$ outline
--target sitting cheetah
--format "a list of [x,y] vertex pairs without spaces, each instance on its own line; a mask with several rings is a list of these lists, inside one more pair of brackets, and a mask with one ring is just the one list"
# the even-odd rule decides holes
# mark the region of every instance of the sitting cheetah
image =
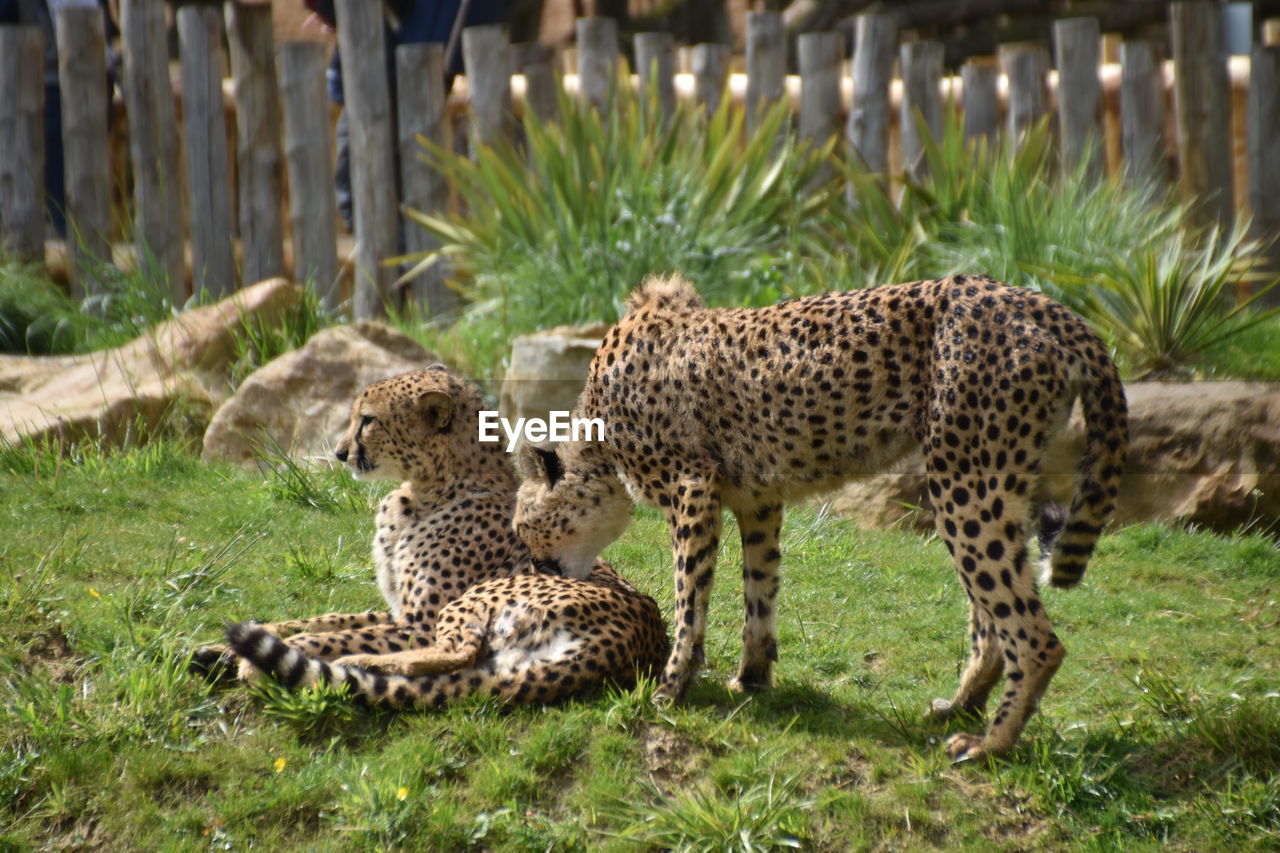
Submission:
[[1067,421],[1074,399],[1082,401],[1086,437],[1068,517],[1047,561],[1048,581],[1061,588],[1077,584],[1113,505],[1127,442],[1127,414],[1122,385],[1104,346],[1077,316],[1038,293],[979,277],[958,277],[811,296],[757,309],[706,309],[690,284],[677,278],[647,280],[627,301],[629,312],[608,332],[594,358],[575,415],[604,419],[604,440],[561,445],[556,452],[527,449],[524,465],[532,473],[518,492],[515,527],[542,570],[580,578],[597,552],[628,525],[633,498],[662,508],[669,525],[675,562],[676,636],[658,691],[667,700],[680,696],[702,659],[707,605],[720,537],[722,507],[733,511],[741,531],[746,615],[736,689],[768,685],[777,655],[774,625],[782,504],[835,486],[851,476],[878,471],[916,445],[923,448],[936,524],[970,600],[971,657],[952,701],[934,700],[934,717],[982,713],[989,693],[1003,673],[1008,685],[985,735],[955,734],[946,749],[956,759],[1003,754],[1011,748],[1065,654],[1043,608],[1028,562],[1027,540],[1040,464],[1049,437]]
[[[475,584],[529,570],[528,551],[511,530],[517,478],[500,444],[478,442],[479,412],[485,405],[478,389],[439,364],[374,383],[362,390],[353,403],[350,424],[334,455],[360,480],[392,479],[404,481],[383,500],[377,515],[374,548],[377,582],[389,609],[357,614],[332,614],[259,626],[308,656],[328,660],[351,654],[378,655],[431,645],[441,609]],[[215,672],[227,670],[226,649],[213,645],[195,652],[192,668]],[[253,670],[242,666],[241,675],[248,676]]]
[[300,654],[261,626],[245,623],[228,627],[228,640],[235,653],[287,686],[322,683],[349,685],[354,694],[372,703],[397,707],[434,707],[471,693],[496,696],[510,703],[548,702],[596,688],[607,680],[629,686],[637,675],[657,672],[666,658],[669,645],[656,603],[633,588],[606,566],[597,565],[583,581],[531,573],[490,580],[472,587],[441,610],[432,646],[392,654],[345,656],[332,664]]

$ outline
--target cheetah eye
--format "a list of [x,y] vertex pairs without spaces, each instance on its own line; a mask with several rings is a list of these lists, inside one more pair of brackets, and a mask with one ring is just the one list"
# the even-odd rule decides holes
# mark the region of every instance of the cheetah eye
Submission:
[[374,422],[375,418],[370,415],[362,415],[361,418],[360,427],[363,428],[369,425]]

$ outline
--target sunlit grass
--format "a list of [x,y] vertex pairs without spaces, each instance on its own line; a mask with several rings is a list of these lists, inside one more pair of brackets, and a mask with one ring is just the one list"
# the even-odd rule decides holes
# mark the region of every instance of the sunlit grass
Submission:
[[[728,524],[711,610],[706,666],[681,705],[655,708],[650,682],[544,708],[504,709],[490,701],[469,701],[442,712],[393,714],[360,709],[332,690],[261,698],[243,688],[215,691],[184,671],[192,647],[218,638],[227,620],[295,617],[376,605],[369,551],[375,493],[343,492],[336,508],[305,507],[262,475],[202,464],[177,446],[98,455],[85,451],[52,469],[38,447],[10,448],[0,472],[0,605],[0,839],[19,848],[93,842],[112,849],[207,848],[210,844],[285,849],[673,849],[771,848],[1044,849],[1120,847],[1227,851],[1270,843],[1277,830],[1280,717],[1276,592],[1280,555],[1273,540],[1247,533],[1229,537],[1146,524],[1105,537],[1081,589],[1047,592],[1046,603],[1070,654],[1013,756],[989,766],[951,766],[940,748],[946,732],[924,723],[921,712],[932,697],[951,693],[966,649],[964,596],[939,541],[907,532],[871,533],[808,510],[791,511],[785,529],[776,687],[744,698],[723,686],[736,667],[741,623],[740,549]],[[645,510],[605,556],[670,612],[673,593],[666,530],[658,514]]]

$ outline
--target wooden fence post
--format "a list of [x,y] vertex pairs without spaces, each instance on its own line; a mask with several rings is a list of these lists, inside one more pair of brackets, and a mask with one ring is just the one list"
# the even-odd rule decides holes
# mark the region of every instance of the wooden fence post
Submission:
[[[445,146],[447,128],[444,59],[444,47],[439,44],[404,44],[396,48],[398,86],[399,148],[403,207],[436,216],[445,212],[448,205],[448,188],[441,174],[422,159],[424,149],[418,140],[419,136],[441,147]],[[455,314],[458,307],[457,295],[444,283],[444,266],[439,261],[411,282],[406,298],[427,309],[432,317],[447,318]],[[413,254],[432,252],[440,246],[440,241],[424,228],[403,216],[406,252]]]
[[227,31],[236,106],[239,231],[242,249],[242,278],[245,283],[254,283],[284,273],[282,200],[284,195],[283,170],[280,130],[282,121],[274,54],[274,39],[270,4],[248,4],[230,0],[226,4]]
[[491,145],[500,139],[509,138],[514,130],[511,108],[510,78],[513,64],[507,24],[495,24],[465,28],[463,32],[463,46],[464,62],[468,72],[469,121],[470,141],[473,158],[479,145]]
[[1227,70],[1221,11],[1219,5],[1199,0],[1186,0],[1171,4],[1171,24],[1175,71],[1174,83],[1176,120],[1182,194],[1185,201],[1195,206],[1197,217],[1204,222],[1229,226],[1234,216],[1231,105],[1231,93]]
[[553,67],[553,53],[548,46],[536,43],[527,43],[517,46],[518,66],[525,79],[525,108],[532,111],[533,115],[544,122],[554,121],[559,115],[559,105],[557,95],[557,82]]
[[966,141],[976,144],[978,139],[985,138],[988,145],[995,145],[999,130],[998,65],[994,57],[979,57],[968,60],[963,66],[961,72],[963,99],[963,128]]
[[847,129],[848,138],[854,150],[870,172],[884,175],[888,172],[891,113],[890,86],[897,43],[897,24],[895,15],[868,13],[857,16],[853,68],[852,72],[853,94]]
[[[1248,155],[1249,199],[1253,217],[1252,222],[1253,235],[1270,243],[1271,272],[1280,272],[1280,246],[1273,241],[1280,237],[1280,145],[1276,144],[1280,136],[1280,46],[1256,45],[1252,52],[1247,120],[1248,124]],[[1276,288],[1262,298],[1271,306],[1280,305],[1280,294]]]
[[0,250],[19,260],[43,263],[45,232],[43,107],[44,103],[43,58],[43,33],[35,26],[0,26],[0,91],[5,95],[0,100]]
[[802,90],[799,120],[799,132],[801,137],[812,141],[815,146],[822,146],[832,137],[840,133],[842,113],[840,85],[844,50],[844,37],[838,32],[815,32],[802,34],[797,39],[797,51]]
[[1097,18],[1074,18],[1054,22],[1053,30],[1055,51],[1058,72],[1058,107],[1060,136],[1064,163],[1070,169],[1076,168],[1087,153],[1089,159],[1086,167],[1088,176],[1096,180],[1103,175],[1103,138],[1099,128],[1101,103],[1099,77],[1100,32]]
[[1152,43],[1143,41],[1124,41],[1120,49],[1121,78],[1120,109],[1124,171],[1127,179],[1134,181],[1159,180],[1167,177],[1167,166],[1163,141],[1163,132],[1165,117],[1165,96],[1163,74]]
[[727,45],[715,43],[701,43],[693,46],[691,58],[691,69],[694,79],[695,101],[703,106],[707,115],[713,115],[719,108],[727,80],[730,49]]
[[1280,17],[1274,17],[1263,20],[1261,36],[1263,45],[1270,46],[1280,45]]
[[660,114],[664,122],[669,122],[674,114],[676,102],[675,87],[675,42],[671,32],[636,33],[634,45],[640,91],[645,93],[650,85],[656,86],[656,96]]
[[1018,44],[1000,48],[1000,60],[1008,81],[1008,124],[1010,139],[1015,143],[1048,112],[1048,100],[1046,74],[1047,68],[1047,58],[1043,47],[1037,44]]
[[785,96],[786,52],[785,32],[780,12],[747,12],[747,42],[746,47],[747,83],[746,104],[748,133],[752,132],[759,124],[764,114]]
[[336,0],[338,38],[342,65],[345,106],[350,135],[351,176],[355,237],[352,305],[354,319],[385,317],[395,272],[383,262],[397,254],[398,206],[394,164],[394,120],[389,91],[382,5],[364,0]]
[[103,143],[108,137],[108,98],[103,15],[100,9],[93,7],[60,5],[55,10],[59,60],[68,236],[70,252],[73,293],[79,298],[100,290],[94,269],[112,260],[109,238],[111,178],[107,146]]
[[900,48],[900,58],[903,87],[900,115],[900,141],[903,171],[917,178],[924,176],[928,169],[925,157],[925,140],[916,113],[925,120],[923,132],[940,139],[943,118],[940,86],[945,48],[941,43],[929,41],[903,43]]
[[578,54],[578,78],[582,97],[597,110],[605,110],[617,84],[618,48],[617,22],[611,18],[597,17],[577,18],[576,31]]
[[324,77],[330,49],[321,43],[297,41],[281,43],[279,57],[279,81],[284,122],[284,148],[290,192],[290,218],[294,279],[313,288],[325,309],[336,314],[341,299],[337,250],[337,217],[332,165],[332,127]]
[[222,21],[215,6],[187,5],[178,9],[177,21],[180,43],[186,169],[191,246],[193,292],[206,291],[211,297],[222,298],[236,289],[236,269],[231,223],[230,177],[225,116],[222,95],[222,68],[221,55]]
[[149,0],[120,0],[124,68],[123,85],[128,113],[130,150],[134,176],[134,225],[140,266],[150,255],[167,277],[175,305],[181,305],[186,297],[182,192],[179,161],[179,142],[175,116],[174,99],[168,69],[164,14],[165,4]]

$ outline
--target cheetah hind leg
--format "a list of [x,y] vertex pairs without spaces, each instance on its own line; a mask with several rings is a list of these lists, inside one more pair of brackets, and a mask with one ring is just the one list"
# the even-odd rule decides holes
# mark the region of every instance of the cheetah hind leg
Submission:
[[994,625],[978,606],[970,599],[969,632],[971,643],[970,658],[962,675],[956,694],[951,700],[935,698],[926,713],[926,718],[934,722],[943,723],[959,718],[980,721],[983,717],[990,692],[1004,673],[1004,659]]
[[478,655],[478,647],[451,652],[442,651],[433,646],[400,652],[383,654],[357,654],[340,657],[333,662],[338,666],[355,667],[390,674],[413,676],[456,671],[474,666]]
[[356,654],[340,657],[334,662],[338,665],[354,667],[391,674],[413,676],[451,672],[474,667],[480,655],[483,642],[484,628],[476,624],[468,624],[460,633],[450,637],[438,638],[433,645],[401,652],[378,654]]

